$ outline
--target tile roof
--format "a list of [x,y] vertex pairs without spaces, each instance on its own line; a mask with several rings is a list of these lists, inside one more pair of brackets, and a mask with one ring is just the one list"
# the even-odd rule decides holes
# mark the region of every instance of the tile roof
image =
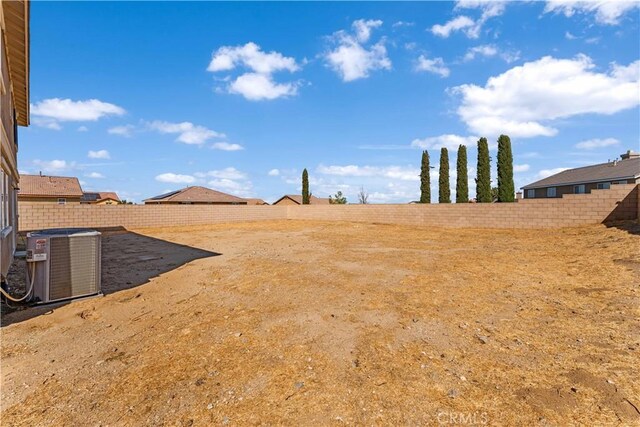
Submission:
[[240,204],[246,204],[247,200],[228,194],[224,193],[204,187],[198,186],[191,186],[180,190],[157,196],[144,200],[145,203],[160,203],[164,202],[183,203],[217,203]]
[[[319,198],[315,196],[311,195],[310,198],[310,204],[322,205],[326,204],[330,204],[329,198]],[[280,201],[285,198],[288,198],[298,204],[302,204],[302,195],[298,194],[296,195],[285,195],[272,204],[276,205],[279,201]]]
[[572,169],[569,169],[522,187],[523,189],[527,189],[553,186],[570,185],[582,183],[611,181],[636,178],[640,177],[640,157],[633,157],[633,158]]
[[19,192],[19,196],[46,197],[79,197],[83,196],[83,192],[79,182],[78,178],[74,177],[47,176],[45,175],[20,175]]

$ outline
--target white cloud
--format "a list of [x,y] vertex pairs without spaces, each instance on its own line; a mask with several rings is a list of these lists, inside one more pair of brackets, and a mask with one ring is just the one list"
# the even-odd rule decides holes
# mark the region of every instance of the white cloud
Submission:
[[260,45],[250,42],[242,46],[224,46],[220,48],[213,54],[212,59],[207,69],[209,72],[229,71],[238,66],[243,66],[252,70],[257,73],[266,74],[271,74],[278,71],[286,70],[292,72],[298,71],[300,68],[293,57],[285,57],[281,53],[273,51],[268,53],[261,51]]
[[190,184],[195,182],[197,180],[193,176],[189,175],[176,174],[172,173],[165,173],[158,175],[154,178],[160,182],[180,184]]
[[55,160],[45,161],[37,159],[32,162],[40,171],[48,173],[59,173],[73,168],[76,166],[75,162],[68,162],[64,160]]
[[55,120],[50,118],[44,117],[39,117],[35,116],[31,118],[31,123],[37,126],[52,130],[61,130],[62,126]]
[[471,28],[475,27],[475,21],[470,18],[466,16],[459,16],[442,25],[438,24],[432,26],[431,30],[434,35],[444,38],[448,38],[450,34],[454,32]]
[[280,174],[280,173],[279,169],[271,169],[268,173],[269,176],[279,176]]
[[374,166],[364,166],[350,165],[340,166],[334,165],[328,166],[320,165],[317,169],[318,174],[351,177],[382,177],[406,181],[418,181],[420,170],[412,167],[394,166],[386,166],[382,167]]
[[415,69],[418,71],[425,71],[433,73],[438,75],[443,78],[448,77],[450,73],[449,68],[445,64],[442,58],[438,57],[439,58],[430,59],[426,58],[423,54],[419,56]]
[[133,125],[125,125],[121,126],[117,126],[110,128],[106,131],[110,134],[117,135],[125,137],[131,137],[133,132],[135,128]]
[[244,149],[244,147],[239,144],[224,142],[217,142],[212,145],[212,148],[224,151],[239,151]]
[[637,95],[639,86],[640,61],[636,61],[626,66],[612,65],[610,71],[603,73],[593,72],[595,66],[589,57],[581,54],[572,59],[558,59],[548,56],[511,69],[498,76],[490,78],[484,87],[470,84],[455,87],[452,92],[462,96],[461,104],[457,110],[458,114],[472,132],[483,135],[497,135],[503,133],[516,137],[553,136],[558,130],[550,126],[548,122],[581,114],[611,114],[634,107],[640,103],[640,99]]
[[88,153],[88,158],[97,159],[110,159],[110,153],[106,150],[102,150],[93,151],[91,149]]
[[212,59],[206,71],[213,72],[230,71],[240,67],[250,70],[234,79],[226,88],[229,93],[238,94],[251,101],[268,100],[297,95],[299,82],[278,83],[273,80],[273,73],[281,71],[295,72],[301,69],[293,57],[286,57],[278,52],[263,52],[257,44],[250,42],[240,46],[223,46],[213,53]]
[[588,14],[594,14],[596,22],[607,25],[616,25],[620,24],[620,19],[623,15],[632,10],[640,7],[640,3],[636,1],[624,1],[580,0],[551,0],[546,3],[544,13],[563,13],[566,17],[570,17],[577,13]]
[[219,133],[202,126],[196,125],[190,122],[173,123],[162,121],[154,121],[148,124],[148,126],[151,130],[154,130],[163,134],[178,134],[176,141],[188,144],[202,144],[212,138],[221,138],[226,136],[222,133]]
[[498,49],[493,45],[482,45],[473,47],[468,50],[464,57],[464,60],[467,61],[473,60],[477,55],[479,55],[487,57],[491,57],[497,55]]
[[347,82],[368,77],[372,71],[384,69],[387,70],[391,69],[391,61],[388,57],[386,48],[383,39],[368,47],[365,46],[371,36],[371,30],[382,25],[382,21],[369,21],[357,20],[352,24],[354,35],[345,31],[339,31],[333,34],[331,38],[337,46],[324,54],[325,61],[327,62],[328,66],[340,75],[343,81]]
[[570,168],[563,167],[559,167],[557,168],[540,170],[537,175],[537,179],[542,179],[569,169]]
[[438,136],[421,139],[414,139],[411,144],[411,146],[423,149],[438,149],[443,147],[449,150],[457,150],[460,145],[475,146],[475,145],[479,138],[474,136],[462,136],[451,134],[446,134]]
[[106,177],[102,174],[98,172],[93,172],[83,175],[88,178],[98,179],[102,179]]
[[568,31],[566,31],[565,34],[565,38],[568,40],[574,40],[578,38],[570,32]]
[[353,22],[352,24],[357,40],[362,43],[367,42],[370,38],[372,29],[382,26],[383,21],[379,20],[366,20],[360,19]]
[[95,99],[80,101],[74,101],[70,99],[50,98],[31,105],[31,114],[35,116],[52,120],[56,122],[65,121],[96,121],[102,117],[114,115],[119,116],[125,114],[126,111],[121,107]]
[[481,15],[476,21],[465,15],[457,16],[443,25],[435,25],[430,29],[434,35],[445,38],[449,37],[454,32],[461,31],[469,38],[475,39],[479,37],[481,31],[483,26],[490,18],[503,15],[506,5],[506,1],[490,0],[460,0],[456,2],[455,10],[466,9],[473,9],[481,11]]
[[413,27],[415,24],[415,22],[402,21],[398,21],[393,24],[392,25],[393,28],[408,27]]
[[514,164],[513,167],[513,171],[517,173],[520,172],[525,172],[529,170],[530,169],[530,165],[528,164]]
[[87,132],[89,129],[85,126],[81,126],[77,128],[77,131],[80,132]]
[[614,138],[607,138],[603,139],[593,139],[582,141],[576,144],[575,147],[581,149],[587,150],[591,150],[599,148],[603,148],[616,145],[619,145],[620,141]]
[[299,83],[295,82],[281,84],[274,82],[273,78],[269,75],[254,73],[245,73],[234,80],[228,87],[229,93],[238,94],[243,96],[247,99],[252,101],[269,100],[296,95]]

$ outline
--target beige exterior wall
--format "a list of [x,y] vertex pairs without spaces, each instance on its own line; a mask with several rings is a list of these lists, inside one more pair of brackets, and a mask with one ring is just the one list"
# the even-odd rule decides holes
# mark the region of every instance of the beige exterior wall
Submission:
[[117,227],[134,228],[198,225],[244,221],[279,220],[289,219],[300,220],[347,221],[437,227],[472,228],[551,228],[637,219],[640,205],[639,186],[634,184],[614,186],[609,190],[595,190],[591,194],[571,195],[556,199],[539,199],[523,200],[517,203],[467,204],[450,204],[354,205],[225,206],[221,205],[123,205],[108,206],[90,205],[62,205],[24,202],[20,204],[20,223],[22,231],[61,227]]
[[0,220],[0,276],[7,272],[13,256],[16,242],[15,235],[17,227],[17,207],[16,194],[19,183],[19,177],[17,169],[17,154],[18,148],[17,144],[14,111],[14,104],[12,94],[12,87],[9,75],[7,58],[5,24],[4,19],[0,19],[0,148],[1,152],[0,177],[0,205],[1,209]]
[[[556,189],[556,197],[560,198],[564,195],[570,194],[574,194],[574,185],[567,185],[565,186],[554,186]],[[547,189],[552,187],[534,188],[535,194],[535,198],[547,198]],[[597,190],[598,183],[585,183],[585,192],[590,194],[592,190]],[[625,180],[627,184],[640,183],[640,179],[632,180],[634,179]],[[528,190],[524,190],[524,198],[530,198]],[[617,184],[611,184],[614,185],[619,185]]]

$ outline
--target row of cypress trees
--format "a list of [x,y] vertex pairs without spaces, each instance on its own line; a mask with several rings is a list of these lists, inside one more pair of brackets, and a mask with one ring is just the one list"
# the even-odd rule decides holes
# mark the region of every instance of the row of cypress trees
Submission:
[[[506,135],[501,135],[498,140],[498,175],[497,179],[498,189],[497,202],[515,202],[515,188],[513,178],[513,158],[510,138]],[[478,140],[477,176],[475,180],[476,184],[476,201],[480,203],[489,203],[493,201],[490,172],[490,159],[487,139],[483,137]],[[457,164],[456,195],[456,203],[465,203],[469,202],[467,155],[467,148],[464,144],[458,147]],[[447,148],[442,147],[440,155],[439,182],[439,203],[451,203],[449,172],[449,158]],[[431,199],[430,176],[430,159],[428,151],[424,149],[422,156],[420,177],[421,181],[421,190],[420,203],[430,203]]]

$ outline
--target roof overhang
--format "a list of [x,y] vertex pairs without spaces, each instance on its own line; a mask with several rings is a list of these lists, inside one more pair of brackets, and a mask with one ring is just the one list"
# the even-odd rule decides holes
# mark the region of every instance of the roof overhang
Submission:
[[29,28],[30,2],[27,0],[19,1],[2,1],[2,18],[5,24],[6,50],[9,73],[18,124],[22,126],[29,126],[29,114]]

